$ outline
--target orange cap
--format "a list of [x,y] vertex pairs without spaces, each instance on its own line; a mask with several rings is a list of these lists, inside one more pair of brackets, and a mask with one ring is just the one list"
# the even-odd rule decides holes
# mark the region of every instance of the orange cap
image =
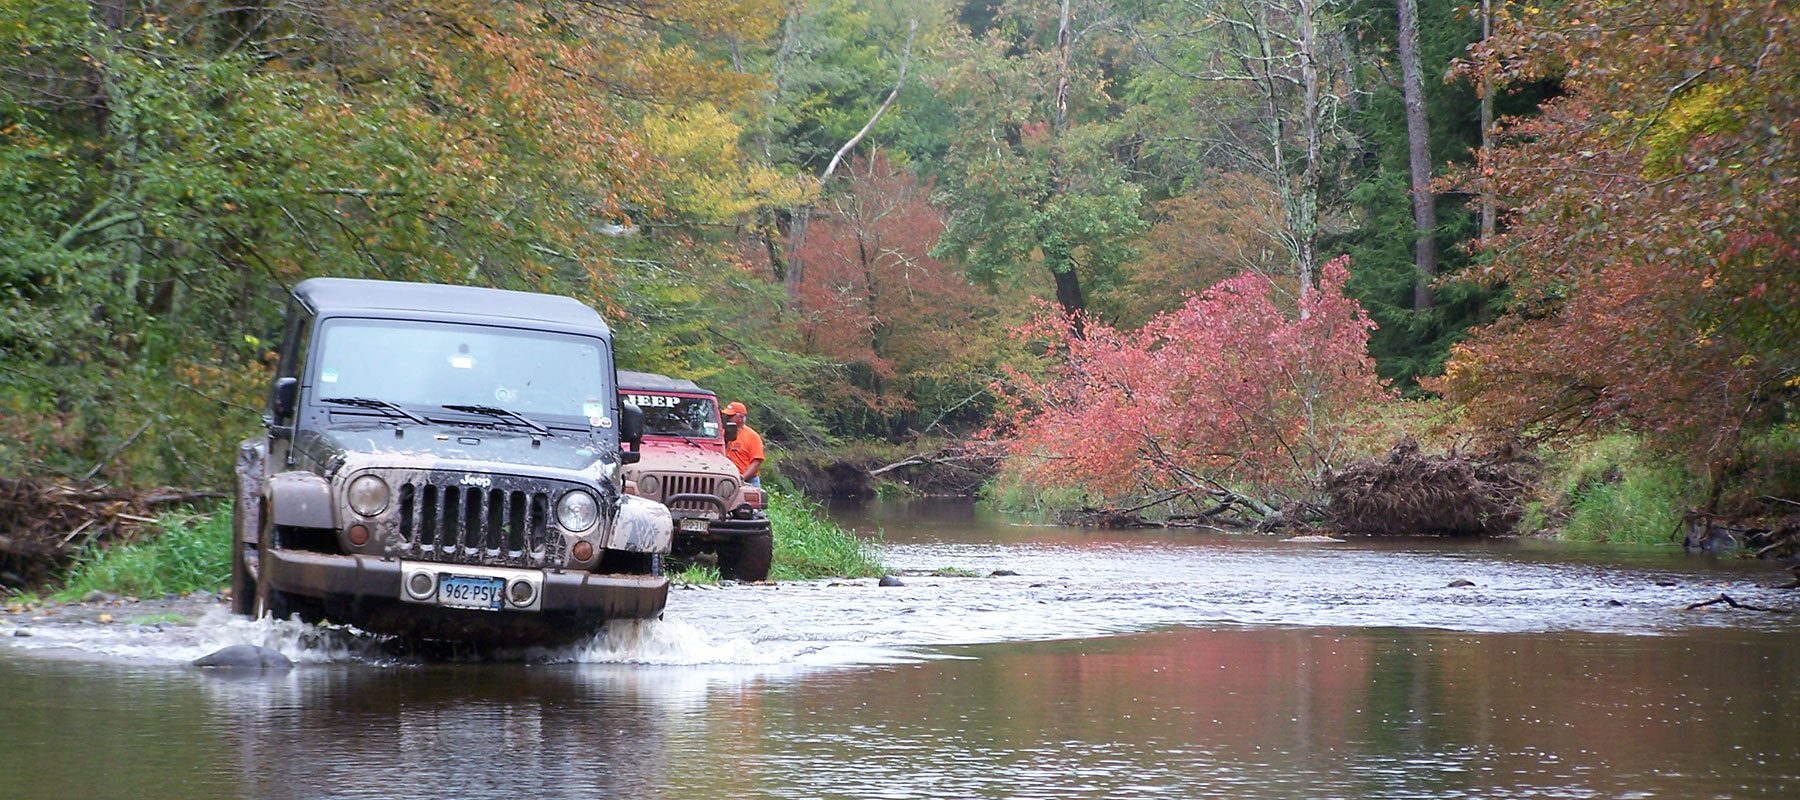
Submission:
[[722,411],[723,416],[734,416],[747,414],[747,409],[741,402],[733,401],[726,405]]

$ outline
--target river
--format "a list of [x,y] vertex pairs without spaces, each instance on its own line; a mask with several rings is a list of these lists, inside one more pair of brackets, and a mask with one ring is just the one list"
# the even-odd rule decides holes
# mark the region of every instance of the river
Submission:
[[[1779,565],[1683,555],[1678,548],[1609,548],[1530,541],[1361,540],[1325,545],[1175,531],[1096,532],[1025,524],[959,503],[919,501],[834,509],[837,518],[875,536],[906,585],[880,588],[870,580],[674,590],[664,621],[616,625],[581,647],[424,663],[348,632],[233,619],[215,607],[191,625],[141,618],[100,625],[31,614],[0,616],[0,798],[879,797],[1585,798],[1791,797],[1800,794],[1800,621],[1793,615],[1686,605],[1727,593],[1742,602],[1786,609],[1800,603]],[[229,643],[274,645],[301,663],[291,672],[246,676],[199,672],[184,662]]]

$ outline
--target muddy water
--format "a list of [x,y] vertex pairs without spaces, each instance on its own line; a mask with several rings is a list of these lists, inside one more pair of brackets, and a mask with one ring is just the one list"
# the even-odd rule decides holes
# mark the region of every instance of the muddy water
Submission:
[[[0,798],[27,797],[1025,797],[1800,797],[1800,622],[1787,615],[1682,608],[1725,591],[1742,602],[1790,608],[1800,597],[1772,588],[1786,573],[1766,564],[1688,558],[1675,551],[1561,547],[1543,543],[1371,542],[1319,545],[1165,532],[1105,534],[1019,524],[956,505],[917,503],[837,510],[842,519],[879,535],[906,585],[881,589],[868,580],[676,591],[663,622],[616,626],[583,647],[425,664],[351,632],[235,620],[201,603],[195,625],[130,619],[103,626],[29,615],[0,617]],[[183,661],[234,641],[274,645],[302,662],[286,674],[228,677],[185,668]]]

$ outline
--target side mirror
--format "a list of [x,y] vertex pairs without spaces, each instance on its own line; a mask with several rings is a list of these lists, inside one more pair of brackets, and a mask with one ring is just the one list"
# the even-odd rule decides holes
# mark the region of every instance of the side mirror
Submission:
[[278,423],[290,417],[293,412],[298,390],[298,382],[296,377],[281,377],[274,383],[271,401],[271,409],[274,419]]
[[621,403],[619,431],[622,445],[629,444],[632,448],[628,450],[621,447],[621,463],[626,464],[636,463],[640,460],[644,422],[643,412],[636,404],[628,403]]

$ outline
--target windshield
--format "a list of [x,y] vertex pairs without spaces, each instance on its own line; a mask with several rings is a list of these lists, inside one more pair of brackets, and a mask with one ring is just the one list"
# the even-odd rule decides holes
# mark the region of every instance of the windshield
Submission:
[[596,425],[610,425],[609,365],[604,362],[604,341],[598,338],[550,332],[453,323],[341,318],[326,320],[308,378],[314,398],[366,398],[430,410],[450,404],[493,406],[529,416]]
[[680,436],[694,438],[717,438],[720,434],[716,401],[712,398],[698,397],[686,397],[638,392],[627,392],[622,395],[625,401],[636,405],[643,410],[645,435]]

